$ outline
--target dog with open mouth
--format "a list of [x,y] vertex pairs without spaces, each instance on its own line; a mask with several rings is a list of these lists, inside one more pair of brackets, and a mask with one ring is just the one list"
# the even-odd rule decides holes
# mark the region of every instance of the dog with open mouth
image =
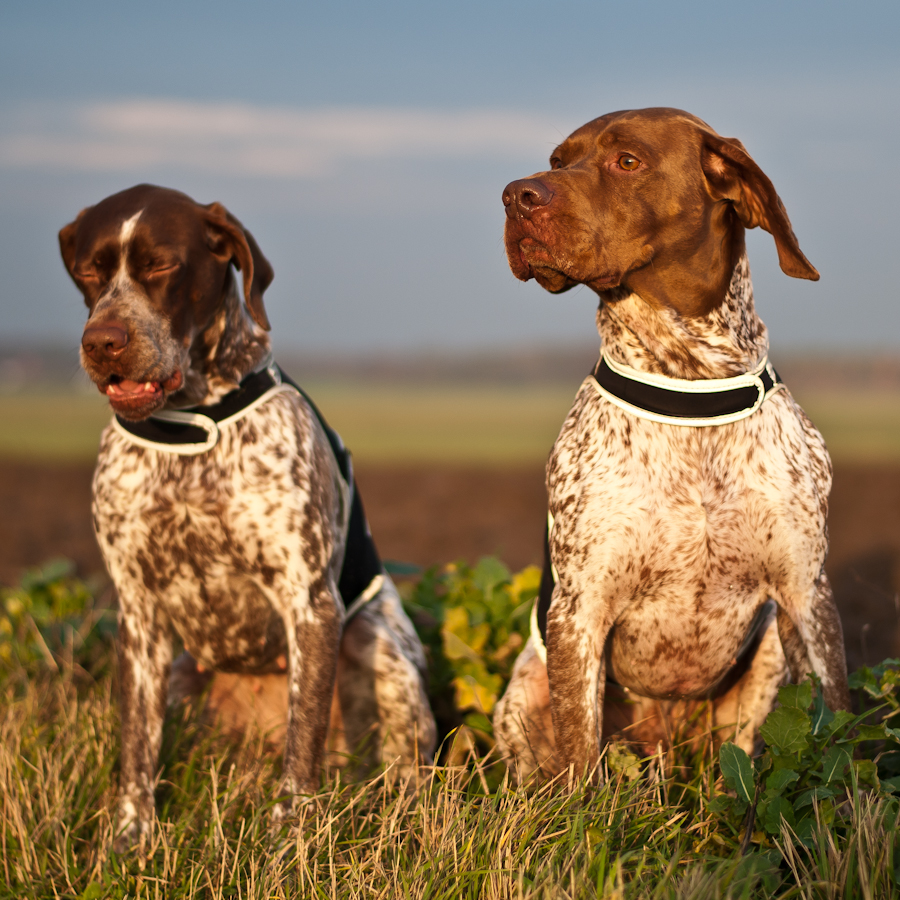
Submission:
[[[84,297],[89,313],[81,344],[82,365],[116,414],[102,436],[93,486],[93,518],[98,542],[119,596],[119,646],[122,736],[118,829],[122,846],[144,838],[153,821],[155,776],[172,669],[173,639],[177,634],[187,651],[176,661],[170,687],[175,699],[197,692],[212,679],[209,702],[227,725],[275,727],[284,738],[284,803],[275,807],[277,816],[292,810],[296,795],[315,791],[325,748],[408,772],[434,753],[435,725],[425,690],[425,652],[372,543],[346,449],[307,396],[273,363],[263,298],[274,272],[250,233],[220,204],[201,205],[178,191],[140,184],[84,210],[58,235],[64,264]],[[232,270],[241,272],[240,292]]]

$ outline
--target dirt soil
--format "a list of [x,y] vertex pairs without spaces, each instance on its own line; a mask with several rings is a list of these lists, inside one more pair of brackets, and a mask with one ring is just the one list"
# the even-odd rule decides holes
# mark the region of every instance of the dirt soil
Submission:
[[[357,478],[375,539],[383,558],[425,566],[460,559],[474,561],[486,554],[498,555],[514,570],[539,561],[546,510],[542,466],[508,468],[419,465],[358,465]],[[900,588],[900,467],[837,466],[830,512],[831,551],[827,565],[843,620],[850,668],[900,654],[898,619]],[[53,465],[0,460],[0,585],[14,585],[25,569],[61,555],[73,559],[84,577],[104,571],[92,533],[89,509],[92,466],[81,464]]]

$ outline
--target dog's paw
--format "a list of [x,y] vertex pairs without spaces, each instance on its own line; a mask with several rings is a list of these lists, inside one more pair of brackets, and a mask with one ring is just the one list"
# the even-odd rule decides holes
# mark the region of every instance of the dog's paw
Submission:
[[141,817],[137,813],[134,804],[128,801],[122,801],[120,805],[116,821],[115,836],[113,842],[113,851],[120,855],[136,851],[143,855],[149,840],[152,822]]

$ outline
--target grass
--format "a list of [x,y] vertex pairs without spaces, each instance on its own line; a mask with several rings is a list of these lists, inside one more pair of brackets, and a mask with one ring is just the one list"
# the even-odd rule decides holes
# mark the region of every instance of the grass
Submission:
[[[424,385],[389,383],[370,384],[330,381],[305,385],[332,426],[337,429],[358,459],[371,462],[543,463],[573,400],[578,385],[564,383],[536,385]],[[0,457],[56,460],[75,459],[90,461],[95,455],[101,430],[109,420],[108,404],[98,393],[0,395]],[[822,432],[835,461],[900,462],[900,394],[888,391],[809,392],[797,397]]]
[[[863,898],[867,900],[896,897],[900,883],[900,802],[876,779],[874,762],[856,761],[849,772],[870,770],[873,788],[815,806],[815,821],[802,840],[784,823],[779,831],[757,822],[745,853],[746,820],[739,796],[725,793],[710,735],[640,763],[620,744],[603,759],[604,787],[596,788],[576,778],[526,789],[512,785],[492,753],[475,752],[465,727],[448,737],[438,766],[422,770],[406,784],[389,784],[383,773],[361,783],[347,783],[339,770],[326,773],[303,818],[274,829],[270,818],[281,760],[256,737],[234,744],[199,723],[189,709],[170,716],[165,729],[156,795],[159,817],[143,849],[117,855],[112,843],[119,741],[113,632],[83,585],[60,563],[25,577],[21,588],[4,592],[0,622],[0,898],[105,898],[375,898],[536,900],[564,898]],[[464,574],[448,568],[447,596],[474,610],[502,590],[496,560]],[[898,704],[896,670],[886,669],[875,677],[870,669],[858,683]],[[782,698],[796,717],[821,719],[819,711],[803,712],[811,694],[807,685]],[[760,803],[789,782],[775,757],[775,776],[769,773]],[[799,755],[781,758],[806,774]],[[782,745],[798,740],[794,722]],[[753,776],[748,768],[746,797],[753,795]]]
[[705,805],[715,790],[716,769],[708,753],[690,758],[689,778],[628,778],[611,772],[606,786],[595,790],[578,781],[526,791],[505,783],[489,794],[481,786],[487,759],[427,771],[404,791],[387,787],[383,778],[348,786],[338,774],[324,782],[304,823],[279,831],[270,830],[269,812],[279,761],[251,741],[233,748],[186,719],[167,726],[158,792],[159,822],[143,854],[117,855],[112,848],[114,770],[118,752],[117,716],[110,675],[91,683],[74,669],[4,687],[0,737],[0,898],[277,898],[286,897],[349,898],[767,898],[896,897],[897,802],[859,796],[845,812],[844,828],[819,827],[806,847],[788,833],[741,857],[738,835],[720,827]]

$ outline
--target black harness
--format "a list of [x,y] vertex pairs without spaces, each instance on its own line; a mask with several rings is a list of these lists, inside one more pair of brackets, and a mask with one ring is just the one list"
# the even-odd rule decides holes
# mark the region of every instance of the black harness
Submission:
[[353,478],[351,458],[340,437],[328,424],[308,394],[278,367],[249,374],[238,387],[215,404],[176,411],[189,414],[183,421],[152,416],[137,422],[127,421],[116,415],[116,426],[145,443],[159,445],[160,451],[175,445],[193,454],[192,444],[204,449],[210,441],[210,429],[195,423],[206,419],[218,424],[238,415],[280,384],[289,385],[304,398],[326,434],[341,475],[350,492],[351,504],[345,551],[338,587],[346,608],[370,586],[375,578],[382,574],[382,565],[367,524],[361,499]]

